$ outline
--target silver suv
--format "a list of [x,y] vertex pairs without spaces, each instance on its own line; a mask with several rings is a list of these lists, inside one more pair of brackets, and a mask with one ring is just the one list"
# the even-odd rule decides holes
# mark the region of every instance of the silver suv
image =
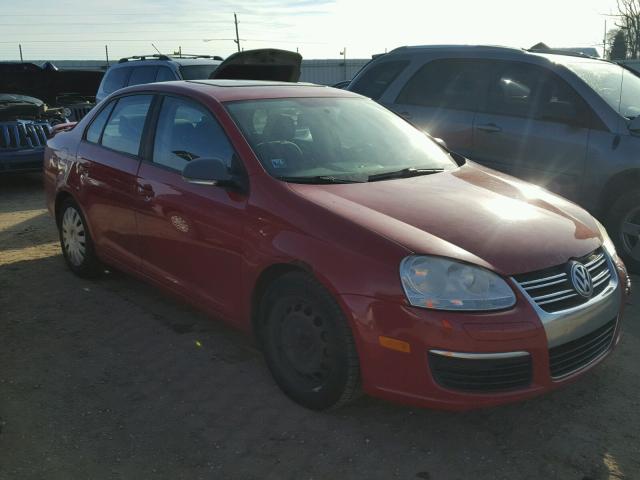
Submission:
[[538,184],[579,203],[601,219],[607,226],[628,266],[637,272],[640,266],[640,77],[616,64],[583,56],[554,53],[543,53],[503,47],[481,46],[417,46],[399,48],[377,58],[360,71],[347,88],[376,100],[434,136],[444,139],[449,148],[477,162]]

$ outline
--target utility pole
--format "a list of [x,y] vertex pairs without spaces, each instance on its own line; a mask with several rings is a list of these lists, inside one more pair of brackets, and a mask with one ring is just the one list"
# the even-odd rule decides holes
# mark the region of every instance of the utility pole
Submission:
[[339,54],[343,56],[344,74],[344,80],[348,80],[347,75],[347,66],[346,55],[347,49],[345,46],[342,51]]
[[235,28],[236,38],[235,42],[237,45],[237,51],[239,52],[241,51],[239,34],[238,31],[238,22],[236,13],[234,13],[234,18]]
[[109,58],[108,48],[108,45],[105,45],[105,52],[107,67],[111,66],[110,65]]
[[607,21],[605,17],[604,23],[604,27],[603,46],[603,59],[606,59],[607,57]]
[[20,61],[23,62],[23,58],[22,47],[20,43],[19,45],[19,51],[20,57]]

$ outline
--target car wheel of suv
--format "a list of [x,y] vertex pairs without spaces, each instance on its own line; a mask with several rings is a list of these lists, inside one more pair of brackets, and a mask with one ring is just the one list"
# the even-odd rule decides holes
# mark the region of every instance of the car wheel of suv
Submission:
[[60,242],[64,258],[68,266],[76,274],[85,278],[97,276],[101,270],[99,261],[95,253],[90,235],[83,215],[80,209],[73,200],[67,198],[59,209],[58,223]]
[[329,292],[308,274],[294,272],[284,275],[275,281],[267,291],[262,305],[260,334],[267,363],[277,383],[288,396],[298,403],[310,409],[320,410],[337,408],[357,398],[360,391],[360,376],[359,363],[352,332],[339,306]]
[[614,204],[611,210],[608,225],[619,255],[622,257],[630,271],[636,273],[640,273],[640,191],[636,190],[621,195]]

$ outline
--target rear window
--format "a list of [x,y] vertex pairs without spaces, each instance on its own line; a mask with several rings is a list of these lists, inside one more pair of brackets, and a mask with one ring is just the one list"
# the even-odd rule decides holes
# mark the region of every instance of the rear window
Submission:
[[158,67],[154,66],[146,66],[144,67],[139,67],[133,68],[128,84],[129,86],[141,84],[145,84],[154,82],[157,74]]
[[194,65],[183,66],[180,67],[180,71],[183,79],[186,80],[196,80],[209,79],[211,74],[217,69],[219,63],[214,64]]
[[131,68],[116,68],[108,71],[105,75],[103,82],[103,90],[105,94],[109,94],[123,87],[124,86]]
[[377,64],[365,71],[362,75],[358,76],[352,84],[350,90],[373,99],[378,99],[401,72],[402,72],[410,62],[405,60],[400,60],[396,61],[389,61]]
[[161,82],[177,80],[175,75],[171,69],[166,67],[159,67],[158,70],[155,80],[157,82]]

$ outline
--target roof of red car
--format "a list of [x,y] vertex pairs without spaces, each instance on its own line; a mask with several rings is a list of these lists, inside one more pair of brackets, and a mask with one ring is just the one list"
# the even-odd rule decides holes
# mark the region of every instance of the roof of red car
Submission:
[[[229,80],[216,79],[212,80],[198,80],[166,82],[151,85],[155,91],[191,91],[195,90],[210,96],[221,102],[241,100],[272,98],[313,97],[360,97],[357,94],[347,91],[309,83],[297,83],[249,80]],[[131,90],[148,90],[150,84],[131,87]]]

